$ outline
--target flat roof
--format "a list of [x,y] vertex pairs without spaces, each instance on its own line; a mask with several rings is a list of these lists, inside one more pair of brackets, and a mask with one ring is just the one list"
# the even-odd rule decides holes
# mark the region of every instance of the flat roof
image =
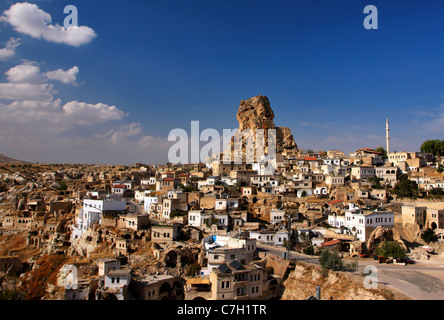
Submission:
[[188,279],[186,282],[187,285],[191,285],[202,284],[208,285],[210,284],[210,280],[207,278],[191,278],[193,279]]
[[112,276],[127,275],[131,273],[133,271],[130,269],[117,269],[115,270],[110,270],[105,274],[108,276]]

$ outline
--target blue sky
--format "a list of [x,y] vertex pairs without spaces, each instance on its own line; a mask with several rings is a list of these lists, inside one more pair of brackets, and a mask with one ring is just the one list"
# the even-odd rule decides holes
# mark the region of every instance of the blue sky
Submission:
[[[0,9],[0,153],[32,162],[105,163],[165,162],[170,144],[166,139],[171,129],[180,128],[190,131],[190,121],[199,120],[201,129],[213,128],[219,131],[237,128],[236,114],[240,101],[262,93],[268,97],[275,114],[275,125],[290,127],[299,148],[318,150],[338,149],[348,152],[363,147],[385,146],[385,118],[390,118],[391,150],[417,151],[423,140],[444,138],[443,76],[444,66],[444,3],[440,1],[362,1],[356,0],[312,1],[187,1],[41,0],[37,1],[1,1]],[[51,30],[34,18],[43,12],[52,18],[46,25],[63,25],[65,5],[74,4],[78,10],[80,31],[76,36]],[[378,30],[366,30],[363,25],[365,5],[376,5],[378,12]]]

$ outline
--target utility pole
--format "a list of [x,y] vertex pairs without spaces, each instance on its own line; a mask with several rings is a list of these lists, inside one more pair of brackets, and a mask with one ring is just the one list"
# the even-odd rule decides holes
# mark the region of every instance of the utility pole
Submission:
[[290,258],[290,254],[291,238],[291,216],[288,216],[287,219],[287,231],[288,235],[287,246],[286,257],[289,261]]
[[290,259],[291,238],[291,230],[292,232],[291,225],[291,221],[297,209],[287,207],[284,209],[285,213],[287,228],[287,233],[288,237],[286,249],[286,259]]
[[316,288],[316,298],[317,300],[321,300],[321,288],[322,287],[318,286]]

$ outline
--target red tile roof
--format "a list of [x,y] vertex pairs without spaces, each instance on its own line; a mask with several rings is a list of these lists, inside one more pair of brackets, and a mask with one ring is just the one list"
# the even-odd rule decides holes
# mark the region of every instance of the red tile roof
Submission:
[[305,157],[304,160],[307,161],[314,161],[319,160],[315,157]]
[[322,246],[330,246],[335,245],[341,242],[340,240],[333,240],[329,241],[321,243]]
[[333,204],[337,204],[338,203],[343,202],[343,200],[337,199],[338,200],[333,200],[328,202],[329,205]]

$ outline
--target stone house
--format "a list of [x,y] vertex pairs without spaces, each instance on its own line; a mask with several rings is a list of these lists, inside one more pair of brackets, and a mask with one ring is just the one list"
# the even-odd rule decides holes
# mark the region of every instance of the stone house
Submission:
[[432,229],[432,230],[439,229],[444,229],[444,209],[440,209],[442,210],[428,208],[427,210],[426,217],[426,227]]
[[277,286],[278,282],[275,278],[269,279],[266,271],[261,267],[255,264],[244,265],[236,261],[228,263],[224,263],[213,269],[210,275],[210,280],[212,285],[211,290],[212,293],[211,300],[254,300],[269,299],[268,293],[271,286]]
[[401,211],[402,220],[403,224],[417,224],[421,229],[425,226],[427,215],[427,207],[425,206],[418,207],[414,206],[402,206]]
[[178,239],[179,233],[179,225],[177,224],[171,224],[167,225],[163,224],[165,225],[155,225],[151,226],[151,241],[156,242],[168,242],[175,241]]
[[96,261],[96,262],[98,269],[98,276],[103,276],[110,270],[116,270],[120,269],[120,260],[113,258],[101,258]]
[[118,269],[116,270],[109,270],[104,276],[100,276],[99,279],[98,289],[96,291],[96,300],[127,300],[130,296],[128,291],[128,287],[131,282],[132,278],[132,269]]
[[145,300],[184,300],[185,295],[184,288],[184,282],[183,278],[177,276],[167,275],[146,275],[143,279],[139,280],[133,282],[134,291],[140,299]]

